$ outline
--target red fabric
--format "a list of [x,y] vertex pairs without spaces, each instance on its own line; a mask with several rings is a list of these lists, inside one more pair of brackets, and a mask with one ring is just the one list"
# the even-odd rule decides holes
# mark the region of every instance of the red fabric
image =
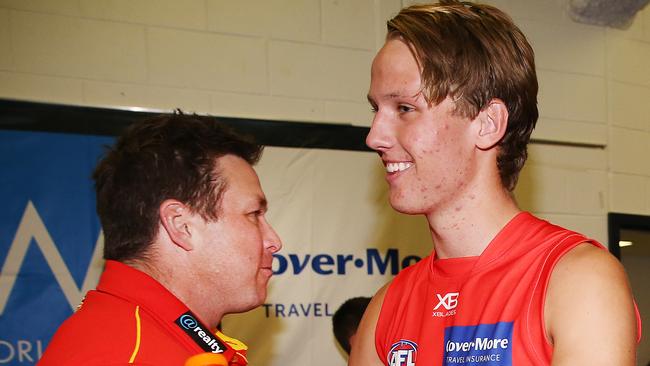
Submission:
[[[138,351],[132,365],[182,365],[191,356],[205,351],[174,322],[189,309],[162,285],[146,274],[119,262],[107,261],[105,270],[96,289],[87,293],[82,305],[56,332],[39,363],[40,366],[93,365],[128,365],[136,346],[136,306],[139,306],[140,330],[140,342]],[[234,351],[229,348],[224,354],[228,359],[232,358]]]
[[528,213],[520,213],[507,224],[479,257],[435,259],[435,253],[401,272],[389,287],[382,306],[376,330],[376,346],[379,357],[387,366],[411,365],[416,359],[418,365],[549,365],[553,350],[546,338],[542,312],[548,280],[555,264],[566,252],[585,241],[602,248],[599,244],[580,235],[536,218]]

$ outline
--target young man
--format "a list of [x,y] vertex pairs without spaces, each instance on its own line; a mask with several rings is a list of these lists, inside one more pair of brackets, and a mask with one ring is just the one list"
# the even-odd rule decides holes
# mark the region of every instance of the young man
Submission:
[[234,365],[246,365],[245,346],[215,330],[224,314],[248,311],[260,305],[266,297],[267,283],[272,274],[272,254],[281,249],[281,241],[265,218],[267,203],[253,166],[261,154],[261,147],[238,137],[214,119],[175,114],[157,117],[132,125],[99,164],[94,173],[98,212],[104,232],[106,266],[96,290],[89,292],[78,310],[59,328],[38,365],[120,365],[125,364],[158,365],[182,365],[193,355],[204,353],[220,353]]
[[376,293],[363,318],[350,359],[351,366],[390,365],[633,365],[640,326],[625,274],[619,262],[593,240],[543,221],[518,208],[512,194],[526,157],[526,147],[538,116],[536,103],[537,87],[533,50],[509,17],[494,7],[467,2],[444,1],[439,4],[410,6],[388,22],[388,39],[373,61],[368,99],[376,114],[366,143],[379,154],[386,168],[390,203],[400,213],[426,215],[435,249],[431,255],[403,272]]

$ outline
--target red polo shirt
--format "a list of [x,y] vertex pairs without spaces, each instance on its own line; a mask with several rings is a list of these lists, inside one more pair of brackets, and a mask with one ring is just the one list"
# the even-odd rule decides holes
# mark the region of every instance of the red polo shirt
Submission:
[[39,363],[40,366],[90,365],[183,365],[190,356],[206,352],[223,353],[229,360],[238,353],[224,340],[215,336],[181,301],[153,278],[142,272],[122,263],[108,260],[96,290],[88,292],[81,306],[56,332]]

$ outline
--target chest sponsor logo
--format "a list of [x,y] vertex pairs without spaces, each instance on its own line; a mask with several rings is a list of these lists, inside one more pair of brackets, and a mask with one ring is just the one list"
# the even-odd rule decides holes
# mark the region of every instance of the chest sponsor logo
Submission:
[[474,326],[454,326],[445,328],[444,348],[443,359],[443,365],[501,366],[512,366],[512,344],[513,322],[501,322],[493,324],[481,324]]
[[415,366],[416,359],[417,355],[417,345],[414,341],[406,340],[402,339],[392,345],[387,357],[388,365],[391,366]]
[[440,294],[436,294],[437,299],[438,301],[437,305],[433,308],[432,316],[437,317],[444,317],[451,316],[456,314],[456,308],[458,304],[458,300],[459,292],[450,292],[452,293]]
[[188,311],[180,316],[175,322],[178,326],[196,342],[204,351],[212,353],[224,353],[227,347],[217,338],[211,333],[207,327],[200,323],[192,313]]

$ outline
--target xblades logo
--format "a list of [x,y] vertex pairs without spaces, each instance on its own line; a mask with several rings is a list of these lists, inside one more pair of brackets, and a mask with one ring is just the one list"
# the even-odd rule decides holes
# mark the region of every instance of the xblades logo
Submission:
[[450,310],[455,309],[458,303],[458,300],[457,300],[459,293],[455,292],[456,293],[447,293],[444,297],[439,294],[436,294],[437,297],[439,301],[437,305],[433,310],[437,310],[440,306],[443,306],[446,310]]
[[[458,300],[459,292],[454,292],[452,293],[448,293],[443,296],[440,294],[435,294],[438,300],[438,304],[434,307],[433,311],[432,316],[437,317],[444,317],[451,316],[456,314],[456,308],[458,304]],[[441,306],[446,312],[442,312]]]

